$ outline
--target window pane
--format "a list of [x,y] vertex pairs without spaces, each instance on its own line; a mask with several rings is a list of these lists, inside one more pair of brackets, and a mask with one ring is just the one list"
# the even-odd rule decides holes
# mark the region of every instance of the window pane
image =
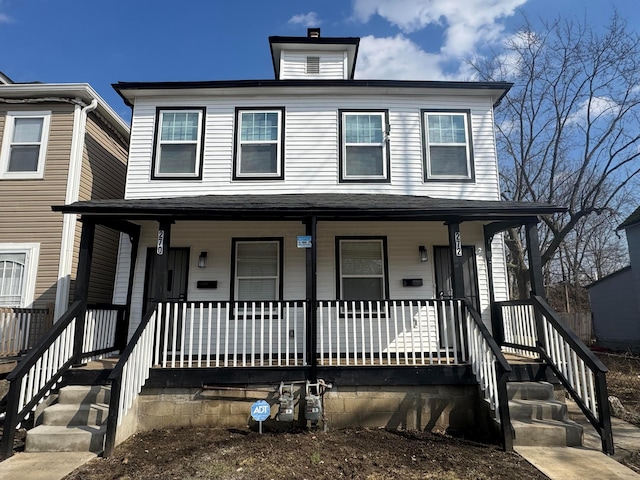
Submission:
[[162,144],[160,148],[159,164],[158,173],[196,173],[196,144]]
[[241,116],[241,141],[276,141],[278,138],[278,131],[279,125],[277,112],[243,112]]
[[428,115],[428,125],[429,143],[466,143],[466,133],[464,123],[464,117],[461,115]]
[[13,137],[13,142],[18,143],[38,143],[41,141],[43,122],[43,118],[15,118],[15,125]]
[[383,150],[381,146],[347,146],[345,150],[346,155],[345,164],[345,176],[383,176]]
[[243,242],[236,245],[237,249],[236,253],[237,261],[237,275],[241,277],[254,276],[278,276],[278,244],[274,242]]
[[382,275],[383,271],[383,266],[381,242],[377,241],[341,241],[341,271],[342,275]]
[[26,254],[22,253],[4,253],[0,255],[0,304],[7,306],[18,306],[21,304],[24,285],[25,270]]
[[429,150],[430,154],[430,174],[433,176],[468,176],[466,147],[462,146],[431,146]]
[[345,115],[345,139],[346,143],[382,143],[383,136],[382,133],[382,116],[377,114],[375,115]]
[[246,144],[241,146],[240,173],[277,173],[277,144]]
[[237,300],[276,300],[276,279],[238,279],[238,285]]
[[343,300],[379,300],[383,298],[383,278],[343,278]]
[[162,116],[161,141],[197,141],[198,133],[198,125],[199,113],[195,112],[163,112]]
[[36,172],[38,169],[38,165],[40,146],[38,145],[12,145],[10,149],[10,155],[7,170],[9,172]]

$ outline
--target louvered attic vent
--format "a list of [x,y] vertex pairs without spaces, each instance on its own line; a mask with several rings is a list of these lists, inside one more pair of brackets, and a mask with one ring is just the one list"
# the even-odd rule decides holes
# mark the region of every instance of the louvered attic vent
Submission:
[[319,74],[320,72],[320,57],[318,56],[307,56],[306,59],[306,73],[309,74]]

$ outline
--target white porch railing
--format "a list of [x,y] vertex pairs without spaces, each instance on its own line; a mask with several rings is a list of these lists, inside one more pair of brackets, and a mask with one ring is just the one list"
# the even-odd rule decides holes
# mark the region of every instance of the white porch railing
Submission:
[[248,302],[194,302],[164,303],[157,330],[154,363],[164,368],[284,366],[307,365],[306,336],[306,301],[284,301]]
[[115,340],[118,321],[122,319],[125,308],[124,306],[96,305],[89,305],[86,310],[83,343],[83,352],[97,352],[88,357],[83,357],[84,362],[95,360],[102,357],[105,353],[113,351]]
[[467,360],[464,342],[462,315],[463,303],[459,300],[387,300],[383,301],[320,301],[318,307],[318,345],[319,365],[331,366],[384,365],[415,365],[458,364]]
[[[534,358],[539,358],[539,354],[535,351],[537,339],[536,324],[534,307],[530,301],[511,301],[498,303],[500,309],[504,334],[504,345],[502,349],[505,353],[509,353],[525,357]],[[519,348],[519,346],[530,347],[532,350]]]

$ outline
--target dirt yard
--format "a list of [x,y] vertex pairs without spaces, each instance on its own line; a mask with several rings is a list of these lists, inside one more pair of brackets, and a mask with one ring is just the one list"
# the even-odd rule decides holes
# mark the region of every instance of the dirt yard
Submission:
[[276,432],[260,434],[251,431],[201,428],[152,431],[136,435],[118,447],[112,457],[95,459],[69,475],[65,480],[201,479],[334,479],[338,478],[359,479],[435,479],[446,480],[469,479],[480,480],[497,479],[522,480],[547,478],[516,454],[503,452],[497,447],[435,434],[416,432],[392,432],[380,429],[353,429],[325,432]]

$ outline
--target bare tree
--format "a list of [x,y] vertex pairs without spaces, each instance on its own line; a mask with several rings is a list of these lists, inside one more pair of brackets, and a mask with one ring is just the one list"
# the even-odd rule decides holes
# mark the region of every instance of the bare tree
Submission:
[[[489,58],[477,59],[472,63],[480,80],[508,80],[514,82],[513,88],[496,111],[502,194],[508,200],[544,202],[567,207],[569,212],[544,217],[541,231],[542,263],[548,268],[563,246],[573,262],[581,263],[592,233],[587,227],[600,228],[597,223],[584,220],[596,214],[603,220],[619,213],[619,208],[634,194],[632,186],[639,180],[640,166],[640,37],[627,29],[625,22],[614,12],[607,27],[601,30],[590,28],[585,21],[559,19],[543,23],[537,29],[527,18],[517,34],[510,38],[503,51]],[[528,275],[522,238],[517,230],[510,230],[506,239],[512,281],[519,296],[524,298],[528,291]],[[585,268],[574,264],[575,271]]]

